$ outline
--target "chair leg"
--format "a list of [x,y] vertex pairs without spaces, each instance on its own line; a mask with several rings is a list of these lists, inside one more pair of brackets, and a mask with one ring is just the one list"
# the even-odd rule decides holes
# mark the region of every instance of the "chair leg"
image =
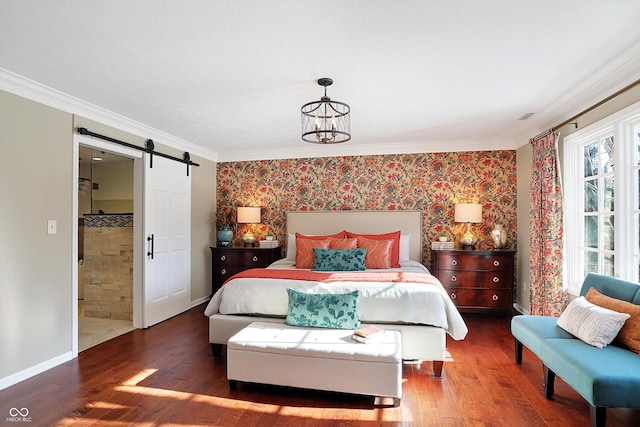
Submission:
[[514,338],[515,342],[515,360],[516,364],[520,365],[522,362],[523,344],[518,340]]
[[553,397],[554,391],[554,387],[555,373],[549,369],[546,365],[543,365],[544,375],[544,394],[545,398],[550,399]]
[[590,411],[591,427],[605,427],[606,423],[606,407],[599,407],[590,405]]

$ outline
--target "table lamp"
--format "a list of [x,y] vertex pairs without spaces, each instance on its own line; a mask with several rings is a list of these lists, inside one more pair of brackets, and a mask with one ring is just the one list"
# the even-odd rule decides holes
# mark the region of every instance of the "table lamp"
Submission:
[[460,237],[459,242],[461,249],[468,250],[475,250],[475,246],[478,240],[477,236],[471,231],[471,223],[478,223],[482,222],[482,204],[465,203],[455,204],[455,222],[461,222],[466,223],[466,232]]
[[[249,224],[260,223],[261,219],[261,207],[237,207],[237,222],[240,224]],[[251,228],[242,236],[242,240],[245,246],[253,246],[256,242],[255,236],[251,232]]]

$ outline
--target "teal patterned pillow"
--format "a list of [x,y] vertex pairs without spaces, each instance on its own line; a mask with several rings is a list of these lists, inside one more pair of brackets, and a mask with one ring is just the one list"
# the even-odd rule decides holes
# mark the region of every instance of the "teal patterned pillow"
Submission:
[[329,293],[317,294],[302,292],[287,288],[288,298],[288,314],[285,323],[289,325],[324,328],[347,329],[355,329],[359,327],[360,323],[357,316],[357,305],[359,292],[357,290],[352,292],[341,294],[333,294]]
[[320,271],[360,271],[366,269],[365,262],[366,248],[348,249],[333,249],[313,248],[314,260],[313,270]]

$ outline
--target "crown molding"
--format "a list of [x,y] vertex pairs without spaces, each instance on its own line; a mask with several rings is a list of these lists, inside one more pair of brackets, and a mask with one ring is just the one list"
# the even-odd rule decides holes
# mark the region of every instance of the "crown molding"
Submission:
[[423,142],[384,144],[356,144],[348,142],[343,144],[327,145],[319,144],[301,143],[299,148],[240,151],[221,153],[218,158],[218,162],[228,162],[273,159],[286,159],[367,155],[404,154],[473,151],[511,150],[516,150],[516,143],[510,138],[502,139],[484,139],[451,141],[447,140],[438,140]]
[[13,94],[72,114],[79,115],[114,128],[148,139],[152,139],[156,142],[181,151],[186,151],[191,154],[214,162],[218,162],[218,153],[207,149],[185,140],[92,104],[4,69],[0,67],[0,89]]
[[575,116],[604,99],[640,79],[640,44],[629,52],[628,59],[616,66],[612,65],[604,69],[599,74],[577,86],[568,92],[566,96],[559,99],[533,120],[531,126],[517,138],[517,148],[527,144],[529,139]]

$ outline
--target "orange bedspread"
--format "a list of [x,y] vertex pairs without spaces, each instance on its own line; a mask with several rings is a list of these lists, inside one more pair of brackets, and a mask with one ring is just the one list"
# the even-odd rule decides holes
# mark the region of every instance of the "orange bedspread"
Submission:
[[427,274],[408,272],[361,271],[351,272],[321,272],[306,270],[296,270],[256,268],[240,272],[228,279],[227,282],[235,278],[257,278],[278,279],[301,280],[320,282],[398,282],[411,283],[440,284],[434,276]]

